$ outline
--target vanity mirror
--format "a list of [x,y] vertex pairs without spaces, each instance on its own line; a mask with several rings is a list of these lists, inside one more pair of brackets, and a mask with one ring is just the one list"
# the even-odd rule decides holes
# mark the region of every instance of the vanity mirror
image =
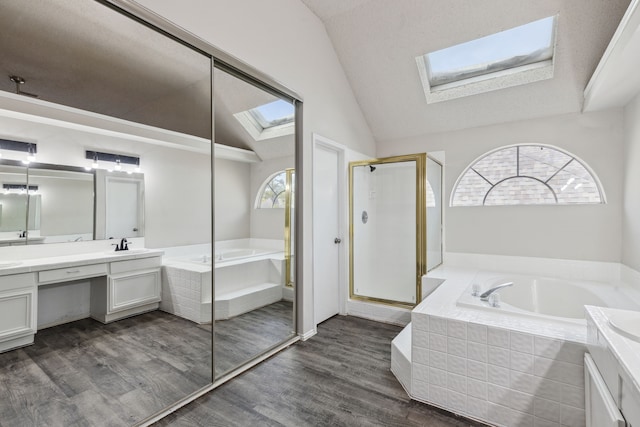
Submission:
[[27,244],[32,244],[72,242],[93,240],[94,232],[94,172],[88,172],[81,168],[40,163],[32,163],[27,166],[27,177],[29,188],[29,201],[28,205],[29,221],[27,237]]
[[27,228],[27,197],[26,186],[27,180],[26,167],[4,161],[0,161],[0,186],[2,189],[0,193],[0,246],[6,246],[24,244],[25,241],[24,232]]

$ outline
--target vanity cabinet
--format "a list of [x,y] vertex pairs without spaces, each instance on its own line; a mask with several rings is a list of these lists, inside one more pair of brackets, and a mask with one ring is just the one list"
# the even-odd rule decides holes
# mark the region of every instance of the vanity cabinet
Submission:
[[33,343],[33,338],[37,328],[37,285],[34,273],[25,273],[12,275],[0,276],[0,351]]
[[640,344],[632,341],[612,330],[608,323],[608,314],[616,310],[596,307],[587,307],[587,343],[589,352],[585,354],[585,402],[587,427],[640,427],[640,389],[637,382],[638,374],[638,358],[640,354]]
[[596,366],[590,354],[586,353],[584,358],[585,392],[585,403],[586,423],[587,427],[625,427],[625,421],[615,401]]
[[109,266],[109,275],[92,280],[91,291],[91,317],[103,323],[109,322],[140,313],[157,309],[161,298],[161,257],[112,262]]
[[5,266],[0,272],[0,352],[32,344],[38,328],[37,320],[38,304],[47,304],[47,300],[38,301],[38,287],[85,281],[90,282],[89,315],[102,323],[106,323],[145,312],[158,309],[161,298],[161,277],[162,251],[146,250],[144,255],[133,253],[119,253],[106,255],[102,252],[84,254],[72,257],[46,258],[33,261],[17,262],[15,266]]

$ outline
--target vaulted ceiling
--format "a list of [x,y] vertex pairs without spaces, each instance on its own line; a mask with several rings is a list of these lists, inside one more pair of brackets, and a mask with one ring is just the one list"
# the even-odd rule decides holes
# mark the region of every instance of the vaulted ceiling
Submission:
[[[583,91],[629,4],[629,0],[549,0],[541,1],[519,0],[488,0],[480,1],[458,0],[302,0],[324,23],[360,106],[377,141],[386,141],[425,134],[581,111],[583,102]],[[558,15],[557,40],[554,75],[551,79],[433,104],[426,103],[415,59],[420,55],[491,34],[553,15]]]

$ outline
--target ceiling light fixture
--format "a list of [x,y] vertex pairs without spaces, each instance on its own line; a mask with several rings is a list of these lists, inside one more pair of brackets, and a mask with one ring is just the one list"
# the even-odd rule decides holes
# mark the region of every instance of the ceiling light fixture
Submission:
[[107,166],[108,171],[123,171],[123,165],[134,165],[136,169],[136,172],[139,172],[140,158],[136,156],[127,155],[103,152],[88,150],[85,153],[85,158],[92,161],[92,166],[95,170],[99,167],[98,162],[110,162],[116,164],[112,166]]
[[35,161],[35,156],[37,152],[37,144],[33,143],[11,140],[4,139],[0,139],[0,150],[4,150],[15,151],[23,153],[27,153],[27,158],[21,161],[25,164],[28,164],[33,161]]
[[34,144],[29,144],[27,158],[28,163],[33,162],[36,160],[35,151],[33,145]]

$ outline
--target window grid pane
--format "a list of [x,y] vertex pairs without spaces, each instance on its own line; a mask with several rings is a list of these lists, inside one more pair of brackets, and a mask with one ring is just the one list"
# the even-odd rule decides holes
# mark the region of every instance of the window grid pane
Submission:
[[259,208],[283,208],[285,204],[286,176],[285,172],[281,172],[273,177],[264,187],[260,199]]
[[521,205],[544,204],[555,204],[556,200],[552,191],[543,183],[534,179],[519,177],[508,179],[493,187],[488,193],[485,201],[485,205]]
[[580,161],[568,154],[556,149],[545,146],[520,145],[505,148],[489,153],[470,166],[459,180],[452,197],[451,206],[513,205],[552,204],[598,204],[603,202],[599,186],[595,178]]

